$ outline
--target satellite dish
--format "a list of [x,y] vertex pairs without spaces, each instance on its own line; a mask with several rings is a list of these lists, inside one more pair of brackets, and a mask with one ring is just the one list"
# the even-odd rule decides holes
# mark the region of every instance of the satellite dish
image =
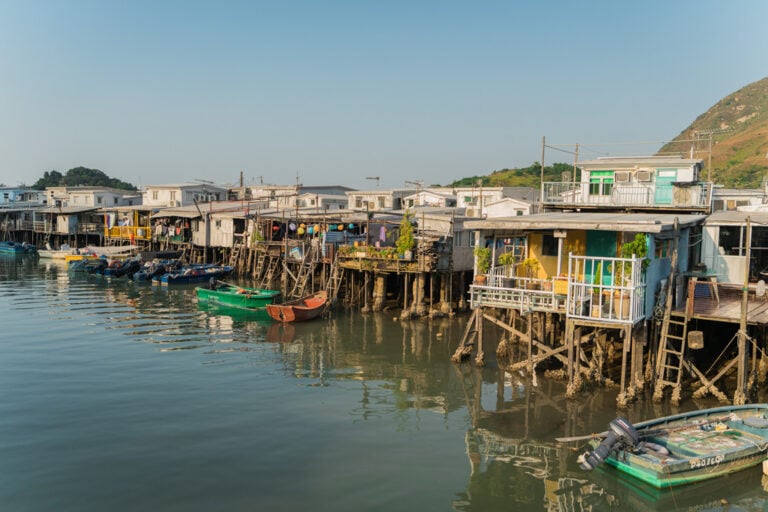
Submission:
[[756,296],[758,297],[762,297],[765,295],[766,289],[766,285],[764,281],[760,279],[757,283],[756,288]]

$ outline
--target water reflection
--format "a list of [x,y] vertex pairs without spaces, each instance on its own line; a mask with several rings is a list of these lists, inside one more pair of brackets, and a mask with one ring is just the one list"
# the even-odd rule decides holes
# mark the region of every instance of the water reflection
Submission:
[[[0,260],[0,295],[11,296],[9,318],[17,314],[46,316],[40,330],[55,340],[64,319],[72,337],[125,342],[127,357],[145,357],[132,370],[157,367],[160,360],[196,382],[211,383],[199,389],[228,389],[219,382],[237,382],[246,398],[260,404],[249,426],[264,416],[263,410],[280,409],[286,430],[311,423],[313,436],[324,420],[330,425],[326,440],[344,438],[333,452],[341,465],[360,458],[358,453],[344,453],[354,435],[360,447],[368,442],[362,427],[385,437],[396,448],[402,432],[415,433],[428,423],[444,430],[440,443],[420,437],[430,453],[455,451],[456,466],[436,468],[434,482],[414,484],[433,486],[456,511],[484,510],[725,510],[724,498],[732,510],[762,510],[767,506],[763,480],[757,468],[706,484],[661,492],[619,480],[609,471],[583,472],[575,462],[578,451],[554,442],[555,438],[603,430],[616,415],[616,391],[609,388],[583,393],[578,400],[566,400],[563,382],[499,369],[487,347],[488,367],[449,362],[464,331],[464,318],[401,322],[394,313],[360,314],[337,310],[330,318],[295,324],[278,324],[257,313],[211,307],[197,303],[193,287],[166,288],[68,273],[61,263]],[[639,400],[622,414],[635,421],[713,405],[705,400],[676,407]],[[201,398],[198,388],[186,403],[207,407],[220,405],[221,394]],[[278,447],[294,446],[309,453],[318,448],[287,437],[274,443]],[[136,402],[142,412],[157,396],[154,389]],[[397,455],[390,465],[414,463],[409,454]],[[281,451],[270,460],[270,468],[284,460],[287,452]],[[236,407],[229,420],[240,421],[245,407]],[[314,407],[327,400],[334,417],[323,417],[325,407]],[[304,409],[312,412],[307,422],[294,421]],[[371,478],[382,480],[396,474],[384,471]],[[186,379],[174,390],[176,394],[188,388]],[[273,426],[276,417],[266,416],[265,426]],[[94,342],[73,345],[93,350]],[[371,495],[361,494],[360,503],[370,502]],[[294,476],[294,467],[280,469]],[[244,466],[251,468],[254,460],[246,459]],[[412,484],[404,470],[405,485]]]
[[[612,408],[596,402],[599,396],[613,400],[609,393],[594,393],[584,403],[565,399],[563,386],[556,382],[540,382],[540,386],[521,374],[498,370],[495,389],[489,390],[487,384],[481,381],[481,371],[464,369],[461,373],[466,387],[467,410],[472,414],[472,428],[467,431],[465,440],[470,470],[469,482],[466,491],[458,494],[453,504],[455,509],[464,511],[501,509],[505,506],[512,509],[560,511],[591,511],[614,510],[630,511],[663,510],[764,510],[768,503],[768,478],[755,468],[712,481],[666,490],[658,490],[606,467],[590,472],[583,472],[575,461],[583,447],[572,447],[553,442],[560,432],[591,432],[590,426],[603,424],[599,418]],[[667,408],[644,400],[623,414],[649,417],[674,413]]]

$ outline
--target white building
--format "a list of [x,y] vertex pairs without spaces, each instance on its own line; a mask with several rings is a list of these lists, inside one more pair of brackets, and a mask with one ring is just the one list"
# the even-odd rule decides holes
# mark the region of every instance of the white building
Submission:
[[213,185],[204,183],[197,183],[193,184],[181,184],[149,185],[144,187],[143,198],[143,204],[147,206],[156,207],[178,207],[192,205],[196,203],[207,203],[213,201],[221,201],[227,199],[227,189]]
[[141,204],[141,197],[135,192],[105,187],[78,186],[72,187],[61,186],[63,187],[47,187],[45,193],[48,205],[60,207],[62,206],[85,207],[102,208],[116,206],[124,206]]

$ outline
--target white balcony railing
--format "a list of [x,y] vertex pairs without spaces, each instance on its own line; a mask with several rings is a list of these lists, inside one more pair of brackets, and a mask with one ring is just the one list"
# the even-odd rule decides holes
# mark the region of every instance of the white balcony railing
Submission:
[[470,304],[472,308],[483,307],[512,308],[522,311],[550,311],[564,313],[569,317],[614,324],[633,324],[645,318],[645,283],[642,268],[644,258],[612,258],[569,255],[569,272],[567,276],[544,279],[521,277],[510,277],[508,272],[495,269],[485,276],[485,283],[477,282],[470,286]]
[[591,206],[598,207],[602,206],[619,207],[670,207],[704,209],[709,208],[711,201],[711,184],[707,182],[692,183],[683,185],[679,184],[658,184],[651,182],[644,184],[630,184],[614,183],[608,193],[605,188],[593,189],[589,183],[575,182],[546,182],[542,184],[543,204],[551,206]]

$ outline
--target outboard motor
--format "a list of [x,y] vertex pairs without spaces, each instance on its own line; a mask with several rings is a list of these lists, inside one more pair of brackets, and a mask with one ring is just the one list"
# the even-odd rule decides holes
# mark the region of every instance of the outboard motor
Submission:
[[621,417],[613,420],[609,423],[609,429],[607,435],[599,445],[591,452],[587,452],[581,455],[578,459],[581,468],[585,470],[592,470],[603,462],[613,450],[623,446],[631,448],[635,446],[639,440],[639,436],[635,428],[627,419]]

